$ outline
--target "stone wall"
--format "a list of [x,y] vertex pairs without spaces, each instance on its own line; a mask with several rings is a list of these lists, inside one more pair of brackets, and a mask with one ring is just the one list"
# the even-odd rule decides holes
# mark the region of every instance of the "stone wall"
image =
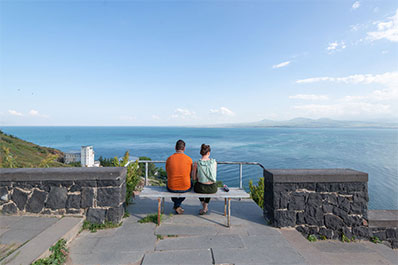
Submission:
[[106,221],[111,221],[116,223],[120,222],[124,212],[123,204],[125,200],[126,190],[126,168],[19,168],[17,169],[0,169],[0,211],[4,214],[35,214],[58,215],[85,215],[88,221],[96,223],[102,223]]
[[367,214],[368,190],[367,183],[369,174],[349,169],[334,169],[282,170],[278,170],[264,170],[265,189],[264,194],[264,215],[275,227],[294,227],[299,231],[306,235],[312,234],[321,237],[325,237],[329,239],[335,239],[340,238],[343,234],[349,238],[369,237],[368,218]]

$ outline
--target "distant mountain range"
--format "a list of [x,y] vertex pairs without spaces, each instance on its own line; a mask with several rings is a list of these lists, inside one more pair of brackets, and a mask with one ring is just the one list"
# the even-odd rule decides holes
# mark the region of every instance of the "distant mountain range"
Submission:
[[282,121],[277,121],[269,120],[265,119],[257,122],[228,124],[222,124],[210,127],[225,127],[229,128],[240,127],[273,127],[296,128],[398,128],[398,122],[380,122],[358,121],[349,121],[335,120],[327,118],[316,119],[302,118],[294,118],[294,119]]

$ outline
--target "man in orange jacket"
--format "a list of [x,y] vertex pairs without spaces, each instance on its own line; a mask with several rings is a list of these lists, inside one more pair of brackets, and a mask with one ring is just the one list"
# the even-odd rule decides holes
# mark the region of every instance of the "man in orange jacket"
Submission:
[[[176,152],[168,158],[166,162],[167,180],[167,188],[170,192],[181,193],[188,192],[191,188],[191,179],[192,163],[192,159],[188,156],[184,154],[185,148],[185,142],[182,140],[177,140],[175,148]],[[174,208],[177,214],[182,214],[185,210],[180,206],[185,199],[185,197],[173,197],[171,198],[174,203]]]

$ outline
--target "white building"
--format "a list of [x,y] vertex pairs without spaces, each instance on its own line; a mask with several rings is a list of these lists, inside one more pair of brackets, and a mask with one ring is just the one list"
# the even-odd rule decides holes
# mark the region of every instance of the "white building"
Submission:
[[81,149],[81,166],[84,167],[94,167],[94,162],[95,164],[94,157],[94,153],[93,146],[82,146]]
[[77,162],[81,161],[81,153],[79,152],[72,152],[68,153],[65,153],[64,162],[64,163],[68,164],[73,162]]

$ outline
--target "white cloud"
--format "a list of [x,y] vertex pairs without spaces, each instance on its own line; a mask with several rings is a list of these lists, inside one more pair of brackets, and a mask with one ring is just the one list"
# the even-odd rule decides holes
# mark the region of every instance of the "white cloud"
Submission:
[[371,115],[388,114],[392,113],[391,105],[385,104],[376,104],[365,102],[347,102],[349,103],[341,102],[343,103],[329,104],[318,104],[298,105],[294,106],[294,109],[301,111],[300,115],[309,115],[317,117],[339,117],[346,116]]
[[312,83],[326,81],[333,82],[337,82],[351,84],[367,84],[376,83],[383,84],[387,85],[398,84],[398,72],[387,72],[382,74],[357,74],[344,77],[316,77],[297,80],[296,83]]
[[184,119],[191,118],[195,117],[195,112],[191,111],[187,109],[177,108],[171,116],[171,118],[176,119]]
[[215,114],[219,114],[225,116],[233,116],[236,114],[227,108],[225,107],[221,107],[217,109],[210,109],[210,113]]
[[377,27],[377,31],[369,32],[367,34],[368,38],[372,41],[384,39],[388,40],[392,42],[398,42],[398,10],[397,8],[395,15],[391,17],[388,17],[386,21],[382,21],[374,22],[374,25],[378,26]]
[[328,100],[328,96],[326,95],[321,95],[305,94],[297,94],[299,95],[289,96],[289,99],[293,99],[310,100]]
[[352,8],[353,10],[354,8],[354,10],[359,8],[360,7],[360,3],[361,2],[357,1],[353,3]]
[[23,114],[14,110],[8,110],[8,113],[15,116],[23,116]]
[[285,61],[287,62],[283,62],[272,66],[273,70],[274,69],[280,68],[288,66],[291,62],[292,61]]
[[344,41],[339,41],[341,42],[336,41],[334,42],[329,43],[329,44],[327,48],[327,52],[328,50],[330,54],[331,53],[335,51],[339,51],[345,49],[346,47],[346,45]]
[[36,110],[32,110],[34,109],[30,110],[29,115],[34,116],[39,116],[39,112]]

